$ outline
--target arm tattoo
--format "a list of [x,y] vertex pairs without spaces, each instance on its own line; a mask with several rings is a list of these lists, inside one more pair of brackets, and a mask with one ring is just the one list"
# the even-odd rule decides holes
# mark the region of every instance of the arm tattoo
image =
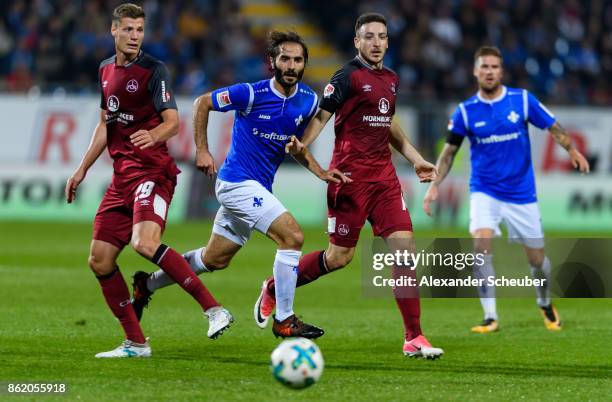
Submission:
[[440,184],[448,174],[452,166],[455,157],[458,150],[458,146],[450,144],[445,144],[443,150],[438,159],[437,164],[438,176],[435,181],[435,184]]
[[557,121],[549,129],[549,131],[557,143],[562,146],[565,150],[569,151],[573,148],[572,143],[571,137],[569,135],[561,125]]

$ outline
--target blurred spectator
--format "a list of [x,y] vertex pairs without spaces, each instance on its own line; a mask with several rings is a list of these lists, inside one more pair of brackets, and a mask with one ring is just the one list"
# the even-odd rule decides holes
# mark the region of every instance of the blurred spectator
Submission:
[[[353,37],[354,22],[359,13],[370,11],[381,12],[387,16],[391,47],[385,62],[401,76],[401,94],[421,100],[454,100],[468,96],[476,90],[472,76],[473,54],[478,46],[488,44],[499,45],[504,55],[506,82],[509,86],[526,86],[545,102],[609,105],[612,100],[612,90],[609,78],[612,74],[612,2],[601,0],[443,0],[435,2],[421,0],[292,0],[310,21],[320,25],[328,40],[348,58],[354,54]],[[113,42],[110,31],[112,9],[121,1],[37,0],[0,1],[0,87],[25,93],[33,84],[45,91],[52,91],[60,85],[73,92],[97,92],[97,63],[113,53]],[[270,76],[264,57],[265,44],[262,27],[251,27],[240,11],[241,0],[179,0],[173,1],[143,0],[147,21],[144,49],[165,62],[174,78],[177,93],[193,96],[216,87],[238,81],[254,81]]]
[[[75,93],[97,92],[97,64],[114,53],[114,42],[110,34],[112,10],[121,1],[33,0],[13,0],[0,3],[0,89],[26,93],[35,84],[45,91],[52,91],[60,87]],[[239,14],[239,0],[181,0],[170,2],[158,0],[146,0],[141,3],[147,13],[146,34],[143,50],[164,61],[174,77],[177,94],[197,95],[220,83],[258,80],[269,76],[263,57],[265,45],[258,37],[252,37],[249,25]]]
[[[354,54],[352,24],[360,12],[382,12],[389,20],[390,54],[384,61],[400,75],[402,93],[417,100],[456,100],[470,95],[476,88],[471,75],[474,51],[481,45],[489,44],[499,46],[504,56],[506,85],[527,87],[545,102],[610,105],[612,90],[609,78],[612,73],[612,2],[599,0],[445,0],[433,2],[424,0],[359,0],[353,1],[293,0],[330,35],[330,40],[349,57]],[[338,32],[341,25],[343,32]]]

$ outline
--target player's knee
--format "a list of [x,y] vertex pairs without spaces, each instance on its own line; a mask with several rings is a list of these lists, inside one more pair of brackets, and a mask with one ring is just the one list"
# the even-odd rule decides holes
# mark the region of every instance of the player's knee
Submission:
[[154,255],[159,245],[158,243],[151,240],[147,240],[140,238],[133,238],[131,244],[133,249],[139,254],[146,258],[151,259]]
[[474,249],[476,253],[483,254],[490,254],[492,251],[492,245],[490,239],[476,239],[474,243]]
[[288,233],[280,239],[279,246],[280,249],[297,250],[301,250],[304,242],[304,235],[299,229],[292,231]]
[[90,254],[88,258],[88,263],[89,267],[93,273],[97,276],[105,275],[111,272],[115,267],[114,262],[110,263],[102,258],[94,254]]
[[541,268],[544,262],[544,255],[539,255],[535,256],[529,256],[528,259],[530,266],[538,268]]
[[229,265],[229,259],[219,258],[210,257],[206,255],[204,255],[203,260],[203,262],[207,269],[211,271],[220,270],[227,268]]
[[296,230],[298,231],[294,231],[290,237],[291,237],[291,241],[293,248],[302,250],[301,249],[304,243],[304,236],[301,230]]

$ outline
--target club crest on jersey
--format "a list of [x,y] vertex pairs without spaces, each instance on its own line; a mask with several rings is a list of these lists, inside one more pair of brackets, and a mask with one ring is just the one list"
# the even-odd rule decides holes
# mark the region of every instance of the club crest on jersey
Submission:
[[366,92],[371,92],[371,87],[372,89],[371,85],[367,84],[366,84],[362,86],[363,91]]
[[233,104],[230,98],[229,91],[225,91],[217,93],[216,98],[217,96],[217,102],[220,108]]
[[348,235],[350,230],[348,225],[346,224],[340,224],[338,227],[338,233],[343,236],[344,236]]
[[516,123],[519,119],[520,117],[515,111],[511,111],[511,112],[507,117],[512,123]]
[[114,95],[110,95],[107,100],[107,106],[109,111],[114,112],[118,111],[119,109],[119,99]]
[[326,85],[324,89],[324,98],[328,98],[334,93],[335,89],[335,87],[330,83]]
[[301,114],[297,117],[299,118],[294,119],[296,126],[296,127],[300,125],[302,123],[303,119],[302,115]]
[[137,91],[139,87],[138,81],[135,79],[130,79],[127,84],[126,86],[126,90],[131,93],[133,93]]
[[389,112],[390,106],[389,102],[386,98],[382,98],[379,100],[379,104],[378,106],[381,113],[385,114]]

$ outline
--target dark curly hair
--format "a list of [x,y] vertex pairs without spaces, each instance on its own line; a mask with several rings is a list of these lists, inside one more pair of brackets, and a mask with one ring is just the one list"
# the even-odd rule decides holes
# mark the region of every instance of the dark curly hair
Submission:
[[303,49],[304,60],[306,64],[308,61],[308,48],[304,40],[297,32],[293,31],[284,32],[278,31],[271,31],[268,36],[268,47],[265,55],[274,59],[279,55],[280,51],[280,44],[287,42],[292,42],[297,43],[301,45]]

